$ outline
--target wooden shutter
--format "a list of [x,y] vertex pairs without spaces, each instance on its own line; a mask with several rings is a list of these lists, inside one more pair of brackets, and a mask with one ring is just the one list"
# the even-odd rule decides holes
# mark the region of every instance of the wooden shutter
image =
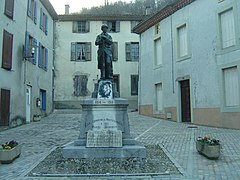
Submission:
[[35,48],[34,51],[34,56],[32,60],[32,62],[35,66],[36,63],[37,55],[37,47],[36,49],[37,45],[37,41],[34,37],[33,40],[33,47]]
[[86,61],[91,61],[91,43],[89,42],[84,44],[86,45],[84,46],[86,55]]
[[236,45],[236,39],[235,28],[234,17],[233,10],[231,9],[229,10],[224,12],[220,14],[221,26],[221,32],[222,44],[222,48],[226,48],[231,46]]
[[48,32],[48,17],[49,16],[45,15],[45,33],[47,36]]
[[26,30],[25,35],[25,45],[24,52],[24,56],[27,57],[29,56],[29,34]]
[[31,16],[31,12],[32,14],[31,9],[31,0],[28,0],[28,5],[27,14],[30,18]]
[[226,106],[230,107],[233,106],[238,106],[240,105],[239,94],[239,81],[237,67],[234,67],[230,68],[224,69],[224,76],[225,94],[225,102]]
[[118,59],[118,42],[113,42],[112,46],[111,46],[113,57],[113,61],[117,61]]
[[37,21],[37,2],[35,0],[34,5],[34,22],[36,25]]
[[125,43],[126,57],[126,61],[131,61],[131,43]]
[[89,32],[90,30],[90,22],[88,21],[86,21],[86,31],[84,32]]
[[9,124],[10,108],[10,90],[1,89],[0,100],[0,126],[8,126]]
[[138,75],[131,75],[131,95],[138,95]]
[[184,26],[183,26],[179,28],[178,29],[179,48],[179,57],[182,57],[187,55],[188,54],[188,50],[187,35],[187,29],[185,24]]
[[42,67],[42,46],[40,42],[39,41],[39,45],[38,50],[39,48],[38,55],[38,66],[41,67]]
[[40,29],[43,30],[43,12],[41,7],[40,12]]
[[14,0],[5,0],[5,16],[6,14],[9,18],[13,19],[14,9]]
[[73,42],[71,44],[71,61],[76,61],[76,44],[77,43]]
[[12,55],[13,39],[13,35],[4,30],[3,37],[4,35],[3,39],[3,43],[2,56],[2,68],[9,70],[11,70],[12,66]]
[[41,102],[42,100],[41,105],[42,103],[41,109],[44,111],[46,111],[46,91],[44,90],[40,90],[41,98]]
[[120,32],[120,21],[116,21],[116,32]]
[[78,23],[79,22],[75,21],[73,23],[73,33],[77,33],[78,31]]
[[49,49],[45,48],[45,58],[44,69],[47,70],[48,68],[48,50]]

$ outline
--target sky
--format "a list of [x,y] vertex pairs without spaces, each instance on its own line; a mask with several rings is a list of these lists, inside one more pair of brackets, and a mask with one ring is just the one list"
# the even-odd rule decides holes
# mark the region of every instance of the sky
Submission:
[[[65,12],[65,4],[68,4],[70,7],[70,13],[78,12],[83,8],[88,8],[96,6],[104,5],[105,4],[105,0],[50,0],[50,1],[54,8],[58,15],[59,14],[64,14]],[[111,3],[118,2],[119,0],[108,0],[109,4]],[[121,0],[121,1],[125,2],[129,2],[133,1],[134,3],[134,0]]]

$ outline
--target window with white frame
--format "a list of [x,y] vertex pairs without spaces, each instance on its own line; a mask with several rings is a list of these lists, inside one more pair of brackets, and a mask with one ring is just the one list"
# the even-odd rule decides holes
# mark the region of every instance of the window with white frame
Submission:
[[161,65],[163,60],[162,59],[163,54],[161,53],[163,53],[162,48],[162,42],[161,38],[159,38],[155,40],[154,43],[155,57],[155,65]]
[[89,21],[76,21],[74,22],[73,23],[73,33],[85,33],[89,32],[89,28],[90,30],[89,25]]
[[230,47],[236,45],[236,35],[235,30],[234,15],[232,7],[231,9],[230,9],[219,14],[220,18],[220,23],[221,41],[222,49]]
[[224,81],[224,89],[225,101],[225,105],[226,107],[230,107],[239,106],[240,105],[239,98],[239,80],[237,68],[236,66],[234,67],[223,69]]
[[155,106],[155,110],[156,112],[160,112],[163,111],[163,96],[162,83],[157,83],[159,84],[155,84],[155,94],[156,92],[155,97],[156,97],[155,100],[156,98]]
[[103,24],[107,24],[108,28],[108,32],[112,33],[116,33],[120,32],[120,21],[113,20],[111,21],[103,21]]
[[71,61],[91,61],[91,43],[89,42],[72,42],[71,45]]
[[177,28],[177,32],[178,44],[178,57],[180,58],[188,55],[188,43],[187,32],[187,28],[186,24],[183,25]]
[[132,42],[130,43],[126,43],[126,61],[138,61],[139,59],[139,43],[137,42]]

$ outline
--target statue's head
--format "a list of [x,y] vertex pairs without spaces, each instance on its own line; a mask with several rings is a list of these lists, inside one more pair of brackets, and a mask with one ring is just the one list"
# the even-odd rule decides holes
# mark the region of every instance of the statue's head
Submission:
[[107,32],[108,28],[109,27],[105,24],[104,23],[101,27],[101,29],[103,32]]

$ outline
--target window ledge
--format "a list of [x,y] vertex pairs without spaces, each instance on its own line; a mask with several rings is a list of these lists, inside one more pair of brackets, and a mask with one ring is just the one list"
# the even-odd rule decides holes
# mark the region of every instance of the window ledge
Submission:
[[182,57],[178,57],[177,62],[179,62],[187,60],[191,58],[193,56],[190,54],[188,55],[186,55]]
[[236,106],[232,107],[222,107],[221,110],[223,112],[240,112],[240,106]]
[[155,65],[153,69],[156,70],[164,67],[163,66],[162,64],[158,65]]
[[223,49],[219,49],[217,53],[217,55],[221,55],[235,51],[240,49],[240,45],[234,45],[236,46],[231,46]]

